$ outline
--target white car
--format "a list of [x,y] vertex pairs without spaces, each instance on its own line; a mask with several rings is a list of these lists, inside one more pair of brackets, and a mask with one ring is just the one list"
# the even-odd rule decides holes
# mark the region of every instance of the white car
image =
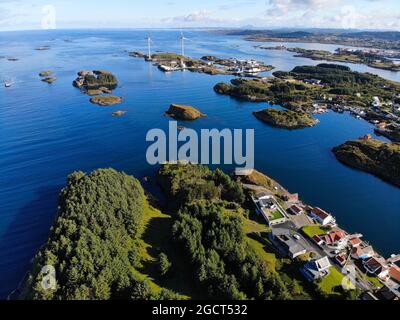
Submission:
[[293,237],[298,240],[302,239],[301,238],[298,234],[294,234]]

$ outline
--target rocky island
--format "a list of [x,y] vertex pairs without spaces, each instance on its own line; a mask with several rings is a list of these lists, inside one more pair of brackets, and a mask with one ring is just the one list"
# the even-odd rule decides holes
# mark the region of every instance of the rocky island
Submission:
[[118,117],[125,115],[127,111],[123,110],[118,110],[114,112],[112,112],[112,115]]
[[220,58],[213,56],[204,56],[200,59],[196,59],[175,53],[161,52],[154,54],[150,57],[140,52],[134,51],[128,53],[130,57],[143,58],[147,61],[152,61],[162,72],[171,72],[185,70],[212,75],[222,74],[225,75],[231,75],[254,76],[260,73],[272,70],[275,67],[253,60],[241,60],[230,58]]
[[40,80],[49,84],[52,84],[55,80],[56,82],[57,78],[53,76],[53,71],[47,70],[48,71],[43,71],[39,73],[39,75],[42,79]]
[[205,117],[207,116],[195,108],[191,106],[175,104],[171,104],[171,105],[168,111],[166,111],[166,115],[167,115],[177,120],[191,121],[200,118]]
[[257,79],[248,79],[240,78],[232,79],[230,84],[226,83],[219,83],[214,87],[214,91],[220,94],[228,95],[237,99],[255,102],[267,102],[273,104],[279,104],[286,108],[293,110],[297,110],[310,111],[312,107],[312,98],[309,94],[314,93],[309,88],[309,86],[299,81],[287,81],[276,78],[268,77],[269,78]]
[[90,96],[94,96],[104,94],[111,94],[112,92],[113,91],[105,87],[101,87],[98,89],[88,89],[86,92],[86,94]]
[[58,79],[54,77],[46,77],[41,80],[41,81],[45,82],[49,84],[50,84],[56,81]]
[[396,186],[400,187],[400,143],[385,143],[385,142],[373,139],[361,139],[356,141],[349,141],[333,149],[333,151],[337,159],[343,163],[353,168],[361,170],[372,174]]
[[91,102],[98,105],[103,106],[108,106],[118,104],[122,102],[122,98],[117,96],[95,96],[91,98],[90,101]]
[[308,113],[301,111],[284,110],[280,110],[272,108],[268,108],[263,110],[252,113],[256,116],[255,117],[264,122],[270,125],[281,128],[290,129],[298,129],[315,126],[319,121],[312,116]]
[[43,71],[39,73],[39,76],[42,77],[48,77],[52,75],[53,73],[53,71],[49,70],[45,70],[47,71]]
[[88,93],[96,94],[97,93],[89,90],[101,90],[103,94],[105,89],[112,90],[116,88],[118,84],[118,81],[115,75],[108,71],[104,70],[95,70],[93,71],[82,71],[78,72],[78,76],[76,80],[74,80],[73,85],[78,88],[82,90],[83,92]]

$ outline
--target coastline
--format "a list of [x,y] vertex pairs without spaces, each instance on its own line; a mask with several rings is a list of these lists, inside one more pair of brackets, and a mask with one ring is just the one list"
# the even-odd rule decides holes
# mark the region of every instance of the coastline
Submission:
[[[60,78],[60,82],[59,84],[61,88],[62,88],[64,80],[62,75]],[[133,99],[132,97],[128,97],[127,100],[129,101],[133,101]],[[114,128],[117,130],[119,130],[119,128],[117,124]],[[98,118],[96,114],[96,119],[101,119],[101,116],[99,117]],[[100,130],[96,130],[97,134],[99,134]],[[90,121],[88,124],[89,125],[91,125]],[[209,110],[207,110],[207,113],[209,113]],[[158,111],[154,113],[156,113],[160,110],[156,110]],[[79,112],[77,108],[76,110]],[[14,89],[17,89],[17,85],[16,88]],[[121,76],[124,77],[124,75]],[[126,81],[126,79],[123,80]],[[165,108],[165,107],[166,106],[162,107]],[[79,115],[82,116],[82,115],[83,114]],[[128,118],[127,121],[129,120]],[[96,164],[97,166],[97,161]],[[302,189],[297,189],[300,190]]]

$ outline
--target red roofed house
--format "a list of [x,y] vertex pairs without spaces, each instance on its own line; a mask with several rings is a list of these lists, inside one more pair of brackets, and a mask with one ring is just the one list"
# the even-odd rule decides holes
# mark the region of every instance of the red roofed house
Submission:
[[342,249],[346,247],[348,242],[348,237],[347,233],[339,228],[336,228],[332,230],[327,234],[321,236],[321,238],[325,243],[328,246],[333,247],[337,249]]
[[336,257],[335,255],[335,260],[342,266],[344,266],[347,260],[346,256],[342,255],[337,255]]
[[359,246],[357,247],[352,249],[351,254],[351,256],[355,259],[368,259],[372,257],[375,253],[372,247],[373,246]]
[[400,284],[400,267],[399,267],[396,265],[392,265],[389,270],[389,275],[392,280]]
[[321,246],[324,242],[322,238],[320,237],[322,236],[316,235],[312,237],[312,239],[317,245]]
[[352,248],[356,248],[360,246],[362,242],[358,237],[353,237],[349,239],[349,242],[352,247]]
[[332,215],[321,209],[317,207],[316,207],[314,208],[313,208],[310,214],[312,218],[322,225],[324,226],[335,222],[335,220]]
[[300,207],[296,205],[292,205],[289,209],[289,211],[295,215],[298,215],[304,212],[304,210]]

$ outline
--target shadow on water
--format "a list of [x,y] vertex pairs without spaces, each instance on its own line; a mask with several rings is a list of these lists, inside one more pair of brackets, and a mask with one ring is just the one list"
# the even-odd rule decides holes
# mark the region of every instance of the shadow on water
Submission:
[[[42,188],[37,191],[35,198],[17,212],[18,213],[4,234],[2,238],[8,241],[0,240],[0,274],[7,274],[7,277],[0,277],[0,299],[5,299],[16,287],[23,279],[29,269],[32,259],[38,250],[45,242],[48,236],[50,228],[56,216],[58,196],[62,186],[51,186]],[[20,240],[22,238],[29,239],[29,241]]]

